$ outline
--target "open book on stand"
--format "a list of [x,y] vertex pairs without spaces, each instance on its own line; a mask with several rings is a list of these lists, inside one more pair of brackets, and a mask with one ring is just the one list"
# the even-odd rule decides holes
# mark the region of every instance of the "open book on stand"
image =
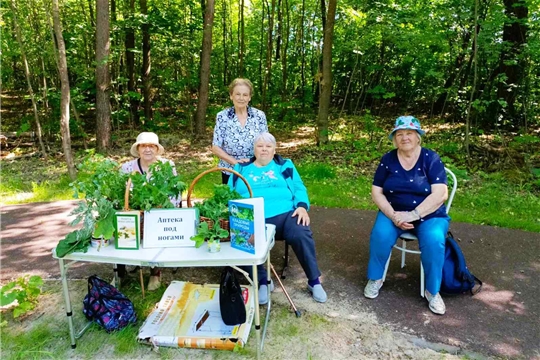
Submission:
[[261,196],[257,198],[253,198],[234,200],[229,201],[231,247],[253,254],[254,254],[258,243],[266,241],[264,207],[264,200]]

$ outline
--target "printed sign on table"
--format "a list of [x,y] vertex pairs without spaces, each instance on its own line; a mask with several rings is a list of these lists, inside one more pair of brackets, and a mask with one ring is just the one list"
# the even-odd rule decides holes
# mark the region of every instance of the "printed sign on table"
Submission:
[[180,209],[153,209],[144,212],[144,229],[143,248],[178,247],[190,247],[195,246],[195,242],[189,238],[196,234],[196,228],[198,224],[199,214],[198,209],[194,208]]

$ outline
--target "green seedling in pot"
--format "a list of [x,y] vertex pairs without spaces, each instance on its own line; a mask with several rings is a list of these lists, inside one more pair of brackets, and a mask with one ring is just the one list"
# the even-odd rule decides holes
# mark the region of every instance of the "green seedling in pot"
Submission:
[[228,231],[220,227],[219,222],[216,222],[210,230],[209,224],[206,222],[200,222],[198,227],[198,231],[196,235],[192,236],[190,239],[194,241],[197,249],[203,244],[206,239],[210,242],[219,239],[223,239],[228,237],[229,235]]

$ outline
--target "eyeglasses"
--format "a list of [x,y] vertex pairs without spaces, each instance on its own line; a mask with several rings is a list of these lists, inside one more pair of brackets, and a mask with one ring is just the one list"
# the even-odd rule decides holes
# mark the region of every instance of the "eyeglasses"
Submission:
[[139,143],[138,148],[149,148],[154,149],[158,147],[154,144],[140,144]]

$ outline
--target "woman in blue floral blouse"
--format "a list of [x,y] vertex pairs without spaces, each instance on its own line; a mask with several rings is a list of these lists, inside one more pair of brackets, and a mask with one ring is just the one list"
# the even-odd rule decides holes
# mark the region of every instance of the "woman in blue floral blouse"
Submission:
[[377,297],[383,284],[382,278],[385,266],[393,246],[401,234],[407,231],[414,233],[418,238],[421,255],[421,261],[425,270],[426,282],[425,295],[431,311],[441,315],[445,313],[445,305],[439,293],[442,278],[445,250],[445,237],[448,230],[450,218],[448,217],[444,203],[448,197],[447,180],[444,166],[438,154],[421,146],[421,137],[425,132],[421,129],[420,122],[413,116],[402,116],[396,119],[394,128],[389,137],[397,148],[383,155],[375,174],[372,186],[372,198],[379,209],[370,237],[370,254],[368,266],[368,283],[364,290],[365,297],[373,299]]
[[[257,135],[268,130],[267,121],[264,112],[249,105],[253,91],[253,85],[248,79],[238,78],[231,82],[229,86],[230,99],[232,100],[233,106],[222,111],[217,114],[212,145],[212,151],[220,160],[218,166],[231,169],[238,163],[248,162],[253,155],[253,142]],[[222,183],[227,184],[230,173],[222,172]]]

